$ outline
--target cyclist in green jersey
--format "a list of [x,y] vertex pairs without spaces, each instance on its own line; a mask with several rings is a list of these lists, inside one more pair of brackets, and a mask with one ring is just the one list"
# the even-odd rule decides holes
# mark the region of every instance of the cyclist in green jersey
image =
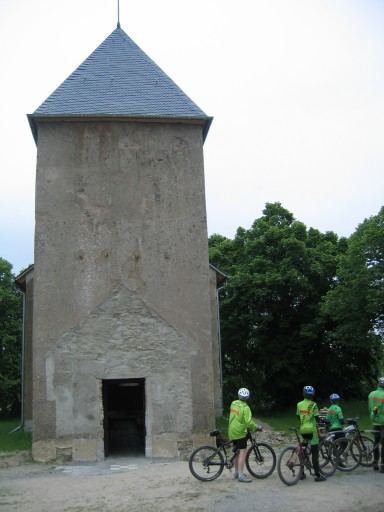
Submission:
[[341,407],[339,406],[340,396],[334,393],[329,396],[331,404],[327,411],[326,420],[330,421],[329,430],[331,432],[335,432],[335,438],[344,437],[344,433],[342,431],[342,427],[345,423],[345,421]]
[[376,472],[379,468],[379,459],[381,459],[380,472],[384,474],[384,377],[380,377],[378,380],[378,388],[370,393],[368,397],[368,407],[371,420],[373,424],[373,428],[375,441],[375,445],[381,444],[381,451],[378,447],[374,449],[374,462],[373,467]]
[[[320,482],[325,481],[326,477],[320,473],[319,460],[319,439],[317,433],[317,420],[319,417],[319,410],[317,404],[312,399],[316,393],[312,386],[304,386],[303,391],[303,400],[297,404],[297,409],[296,413],[300,422],[300,433],[304,440],[310,443],[311,448],[312,462],[315,473],[314,482]],[[304,471],[301,478],[306,478]]]
[[247,439],[247,428],[253,431],[262,430],[262,426],[257,425],[252,419],[252,414],[250,408],[246,402],[250,396],[250,391],[246,388],[241,388],[238,392],[238,400],[236,400],[231,403],[230,410],[228,434],[230,440],[234,441],[234,443],[239,450],[239,452],[234,461],[235,467],[235,478],[240,482],[251,482],[252,480],[248,476],[243,473],[246,455]]

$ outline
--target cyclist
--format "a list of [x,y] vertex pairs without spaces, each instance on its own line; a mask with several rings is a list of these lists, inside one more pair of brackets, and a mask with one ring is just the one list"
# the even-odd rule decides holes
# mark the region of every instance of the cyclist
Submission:
[[250,408],[246,402],[250,396],[250,391],[246,388],[241,388],[238,392],[238,400],[234,400],[231,404],[230,409],[228,435],[230,440],[234,441],[234,445],[240,450],[234,461],[235,467],[235,477],[240,482],[251,482],[251,479],[243,473],[246,455],[247,439],[247,428],[253,431],[262,430],[262,426],[257,425],[252,419],[252,414]]
[[335,438],[344,437],[344,433],[342,431],[342,425],[345,424],[345,421],[341,407],[339,406],[340,396],[334,393],[329,396],[331,404],[327,411],[326,420],[330,421],[329,430],[331,432],[338,432],[335,434]]
[[[312,386],[304,386],[303,391],[303,400],[297,404],[297,409],[296,413],[300,422],[300,433],[304,440],[305,441],[310,443],[311,448],[312,462],[315,473],[314,482],[320,482],[325,481],[326,477],[320,473],[319,458],[319,439],[317,433],[317,420],[319,417],[319,410],[317,404],[312,399],[316,393]],[[306,478],[304,471],[301,477],[302,479]]]
[[[379,468],[379,461],[381,458],[380,472],[384,474],[384,377],[380,377],[378,380],[378,388],[370,393],[368,397],[368,407],[373,427],[375,443],[376,448],[374,450],[374,462],[373,467],[376,472]],[[378,445],[381,444],[381,455]]]

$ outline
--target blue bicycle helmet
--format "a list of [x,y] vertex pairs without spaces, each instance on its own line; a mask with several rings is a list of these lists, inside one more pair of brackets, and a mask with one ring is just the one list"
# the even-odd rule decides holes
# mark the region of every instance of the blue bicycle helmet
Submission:
[[340,396],[338,394],[334,393],[332,394],[331,394],[329,398],[330,398],[330,400],[336,401],[340,400]]
[[307,398],[314,396],[315,392],[315,389],[311,386],[304,386],[303,391],[304,397],[309,397]]

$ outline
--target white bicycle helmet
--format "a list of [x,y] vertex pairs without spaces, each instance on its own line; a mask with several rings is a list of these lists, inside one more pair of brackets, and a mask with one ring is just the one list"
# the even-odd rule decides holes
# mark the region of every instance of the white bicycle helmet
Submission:
[[249,399],[250,395],[250,393],[248,389],[246,388],[240,388],[238,392],[238,396],[240,400],[245,400]]
[[384,377],[379,377],[378,382],[379,387],[384,388]]

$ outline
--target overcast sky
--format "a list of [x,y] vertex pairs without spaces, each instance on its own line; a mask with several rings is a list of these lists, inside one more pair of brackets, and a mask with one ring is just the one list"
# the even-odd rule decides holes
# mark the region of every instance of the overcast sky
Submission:
[[[250,228],[254,220],[261,216],[266,203],[279,201],[300,221],[323,232],[334,231],[340,236],[349,236],[364,219],[377,214],[384,202],[384,1],[377,0],[191,0],[120,0],[120,26],[181,88],[208,115],[214,117],[204,148],[208,226],[209,234],[218,233],[233,239],[238,227]],[[36,149],[26,115],[35,111],[40,105],[117,26],[117,0],[0,0],[0,70],[1,74],[0,159],[0,255],[11,263],[15,274],[33,262],[34,200]]]

